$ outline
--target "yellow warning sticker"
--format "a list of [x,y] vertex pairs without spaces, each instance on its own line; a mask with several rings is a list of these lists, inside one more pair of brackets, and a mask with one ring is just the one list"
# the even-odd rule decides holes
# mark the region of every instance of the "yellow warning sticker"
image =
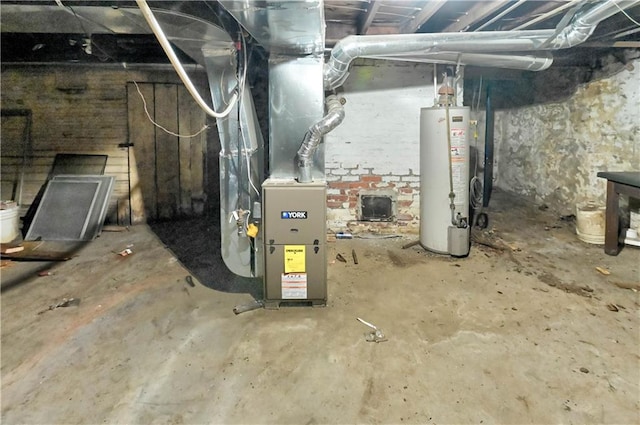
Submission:
[[306,273],[305,254],[305,245],[285,245],[284,250],[284,273]]

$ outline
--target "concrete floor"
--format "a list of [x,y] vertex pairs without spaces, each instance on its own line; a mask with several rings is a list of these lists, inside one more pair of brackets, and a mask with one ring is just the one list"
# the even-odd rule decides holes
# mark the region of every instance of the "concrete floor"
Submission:
[[[257,310],[235,316],[231,309],[261,295],[260,282],[231,276],[220,264],[215,232],[205,220],[160,225],[135,227],[124,233],[107,233],[76,251],[74,259],[59,263],[16,263],[2,270],[2,424],[48,423],[275,423],[279,424],[366,423],[578,423],[640,423],[640,303],[637,290],[640,279],[640,250],[627,247],[616,257],[605,256],[601,247],[585,244],[575,238],[573,224],[507,195],[496,195],[489,211],[492,231],[482,236],[512,246],[502,251],[475,244],[468,259],[457,259],[429,254],[418,248],[401,249],[410,239],[353,239],[329,243],[329,305],[325,308],[289,307],[275,311]],[[356,316],[378,325],[389,338],[385,343],[366,342],[367,329]],[[64,297],[81,299],[78,306],[46,310]],[[352,248],[358,253],[359,265],[333,261],[338,251],[350,260]],[[134,253],[124,258],[114,254],[130,245]],[[40,277],[37,270],[48,269],[54,274]],[[596,266],[609,270],[609,276],[597,272]],[[195,286],[189,285],[185,277],[192,276]]]

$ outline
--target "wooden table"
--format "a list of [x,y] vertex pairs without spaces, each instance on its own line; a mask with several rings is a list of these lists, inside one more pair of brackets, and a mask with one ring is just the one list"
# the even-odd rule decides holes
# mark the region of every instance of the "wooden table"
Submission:
[[606,219],[605,228],[605,253],[609,255],[618,255],[620,247],[619,198],[620,194],[640,199],[640,172],[598,172],[597,176],[603,178],[607,179]]

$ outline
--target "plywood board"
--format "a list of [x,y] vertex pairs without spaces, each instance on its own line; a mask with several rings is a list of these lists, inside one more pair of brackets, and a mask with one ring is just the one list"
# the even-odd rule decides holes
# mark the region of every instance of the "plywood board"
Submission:
[[[157,217],[161,219],[173,218],[177,215],[179,200],[179,142],[178,137],[161,130],[157,130],[155,143],[156,149],[156,159]],[[178,133],[178,109],[177,86],[173,84],[155,84],[155,122],[174,133]]]
[[[180,168],[179,172],[180,180],[180,210],[182,214],[189,215],[192,211],[191,198],[193,181],[192,176],[193,167],[191,155],[191,145],[198,138],[197,137],[180,137],[179,142],[179,162]],[[181,86],[178,89],[179,127],[179,134],[185,136],[189,136],[196,133],[198,129],[193,127],[191,118],[192,116],[193,100],[185,87]]]
[[[132,224],[143,223],[156,217],[156,180],[155,127],[147,117],[142,99],[134,83],[129,83],[127,87],[128,109],[129,145],[133,145],[129,148],[129,181],[131,220]],[[137,83],[140,91],[146,100],[147,111],[153,117],[155,113],[155,100],[153,84],[147,84]]]

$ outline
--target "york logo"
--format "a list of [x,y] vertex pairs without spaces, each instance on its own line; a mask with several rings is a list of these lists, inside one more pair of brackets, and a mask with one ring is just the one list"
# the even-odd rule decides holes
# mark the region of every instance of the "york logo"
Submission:
[[307,219],[307,211],[282,211],[281,214],[281,218],[284,219]]

